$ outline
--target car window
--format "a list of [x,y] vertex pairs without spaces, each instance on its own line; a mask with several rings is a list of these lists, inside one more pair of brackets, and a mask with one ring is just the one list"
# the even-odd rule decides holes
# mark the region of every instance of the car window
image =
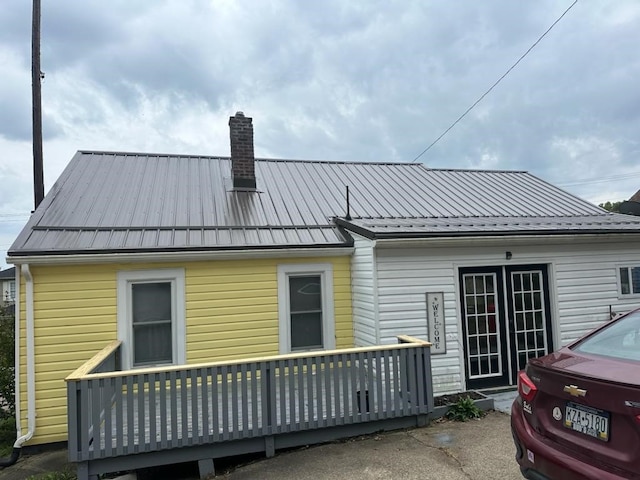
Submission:
[[579,352],[600,355],[613,358],[618,358],[635,360],[640,361],[640,311],[637,311],[616,321],[612,322],[609,326],[588,337],[573,347],[574,350]]

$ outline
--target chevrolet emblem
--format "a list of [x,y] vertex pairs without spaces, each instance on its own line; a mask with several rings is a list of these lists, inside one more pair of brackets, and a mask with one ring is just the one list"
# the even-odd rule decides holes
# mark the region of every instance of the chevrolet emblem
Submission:
[[574,385],[565,385],[563,391],[570,394],[571,395],[577,397],[583,397],[586,395],[587,391],[578,387]]

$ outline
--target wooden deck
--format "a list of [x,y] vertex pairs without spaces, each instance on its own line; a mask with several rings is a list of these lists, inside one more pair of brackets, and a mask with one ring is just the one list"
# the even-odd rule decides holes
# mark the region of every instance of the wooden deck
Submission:
[[69,399],[69,458],[78,463],[78,478],[82,480],[127,464],[132,468],[180,461],[199,460],[205,474],[213,469],[212,459],[222,456],[261,450],[272,456],[276,448],[320,441],[386,428],[426,422],[426,415],[434,408],[430,377],[429,343],[404,338],[398,345],[309,353],[223,363],[126,371],[119,371],[117,341],[67,379]]
[[[236,440],[250,434],[257,436],[263,435],[265,424],[261,415],[263,408],[262,390],[256,389],[234,388],[235,383],[217,382],[179,388],[169,402],[165,393],[148,388],[142,395],[136,392],[113,398],[110,419],[101,420],[105,427],[98,430],[100,450],[106,451],[110,441],[112,454],[121,455],[129,448],[129,438],[136,445],[149,449],[165,449],[171,444],[192,445],[194,440],[214,442]],[[314,372],[310,377],[285,374],[277,377],[275,404],[280,406],[272,413],[275,420],[269,434],[283,433],[289,431],[328,427],[356,421],[364,413],[380,411],[394,413],[393,403],[401,405],[399,386],[392,388],[393,382],[380,381],[375,384],[385,385],[385,389],[360,395],[358,385],[348,376],[351,369],[340,366],[329,371]],[[127,432],[125,440],[120,442],[121,432]],[[93,434],[90,441],[93,445],[97,441]],[[132,395],[130,401],[126,395]]]

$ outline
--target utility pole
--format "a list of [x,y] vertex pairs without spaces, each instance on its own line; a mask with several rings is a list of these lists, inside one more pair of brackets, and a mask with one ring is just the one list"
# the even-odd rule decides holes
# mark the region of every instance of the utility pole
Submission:
[[34,186],[34,211],[42,201],[44,197],[43,164],[42,129],[41,85],[41,81],[42,75],[40,65],[40,36],[41,4],[41,0],[33,0],[32,25],[32,103],[33,115],[32,119],[33,127],[33,164]]

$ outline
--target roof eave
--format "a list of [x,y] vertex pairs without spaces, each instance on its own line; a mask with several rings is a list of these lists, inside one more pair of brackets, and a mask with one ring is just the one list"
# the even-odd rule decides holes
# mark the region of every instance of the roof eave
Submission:
[[127,262],[176,262],[181,261],[228,260],[258,258],[299,257],[312,256],[347,256],[353,254],[353,239],[349,238],[344,243],[326,244],[296,245],[270,246],[250,248],[246,247],[192,248],[138,249],[104,250],[31,251],[10,252],[5,261],[10,264],[77,264]]
[[397,241],[430,241],[454,239],[459,241],[467,239],[500,238],[507,238],[538,239],[543,238],[598,239],[618,239],[637,238],[640,234],[640,228],[636,230],[624,229],[583,229],[511,230],[477,231],[462,230],[455,232],[413,232],[407,231],[384,233],[374,231],[352,223],[342,218],[336,218],[335,222],[346,231],[350,231],[369,239],[383,242],[388,240]]

